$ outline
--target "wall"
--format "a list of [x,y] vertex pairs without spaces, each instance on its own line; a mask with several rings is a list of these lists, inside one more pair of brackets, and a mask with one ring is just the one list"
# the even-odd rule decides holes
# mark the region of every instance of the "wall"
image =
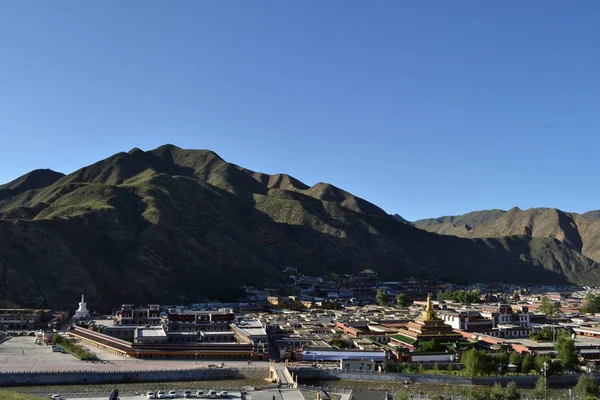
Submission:
[[454,358],[454,354],[427,354],[411,353],[411,362],[415,363],[428,362],[440,362],[444,363],[453,362]]
[[140,371],[114,372],[65,372],[13,373],[0,373],[0,386],[54,385],[71,384],[91,384],[114,383],[186,381],[205,380],[242,379],[246,378],[257,379],[266,378],[268,374],[268,367],[262,368],[234,369],[228,368],[221,369],[207,368],[180,370]]
[[[291,372],[298,376],[299,383],[314,381],[339,380],[380,381],[392,381],[401,382],[406,379],[417,382],[439,383],[461,385],[469,385],[471,384],[491,386],[497,382],[505,386],[509,381],[514,381],[518,387],[534,387],[539,377],[538,375],[493,376],[489,377],[470,378],[462,376],[433,375],[425,374],[389,373],[342,372],[315,368],[306,368],[290,368]],[[548,386],[554,388],[571,387],[575,385],[581,374],[568,374],[570,375],[552,376],[548,376]],[[600,373],[595,374],[596,381],[600,383]]]

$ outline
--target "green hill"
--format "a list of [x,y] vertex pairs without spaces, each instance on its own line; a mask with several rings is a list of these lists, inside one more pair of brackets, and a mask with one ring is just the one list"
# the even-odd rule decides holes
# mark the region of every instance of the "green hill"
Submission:
[[532,283],[600,282],[599,266],[567,242],[525,235],[478,239],[438,235],[399,221],[371,203],[329,184],[319,183],[311,187],[285,174],[269,175],[251,171],[227,162],[209,150],[185,150],[168,145],[146,152],[137,149],[115,155],[60,178],[0,200],[0,303],[5,306],[73,308],[81,293],[85,293],[91,308],[103,310],[124,303],[184,303],[197,301],[203,297],[231,299],[241,294],[241,285],[269,286],[284,282],[279,268],[290,265],[310,274],[339,273],[375,269],[385,281],[411,276],[438,278],[460,282],[497,281]]
[[[500,210],[478,211],[459,216],[438,218],[416,221],[413,226],[432,232],[445,235],[451,235],[468,238],[485,238],[524,235],[536,238],[548,238],[557,240],[566,246],[588,258],[600,263],[600,222],[598,211],[592,211],[582,214],[566,212],[553,208],[535,208],[524,210],[515,207],[506,212]],[[460,225],[462,223],[470,226]]]
[[46,187],[52,184],[65,175],[48,169],[38,169],[22,176],[6,184],[0,185],[0,200],[2,200],[19,195],[33,189],[37,189]]

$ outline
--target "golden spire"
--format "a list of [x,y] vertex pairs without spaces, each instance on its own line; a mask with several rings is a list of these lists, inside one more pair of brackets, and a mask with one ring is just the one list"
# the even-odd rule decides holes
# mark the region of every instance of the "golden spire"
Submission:
[[436,315],[431,302],[431,295],[432,294],[428,293],[427,300],[427,305],[425,311],[423,311],[422,315],[422,319],[428,321],[432,320],[436,318]]

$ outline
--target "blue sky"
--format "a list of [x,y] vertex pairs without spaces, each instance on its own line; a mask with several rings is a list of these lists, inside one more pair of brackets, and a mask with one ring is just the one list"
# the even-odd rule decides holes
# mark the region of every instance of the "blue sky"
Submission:
[[147,150],[168,142],[186,148],[210,148],[231,162],[266,173],[286,172],[311,185],[321,181],[330,182],[409,219],[457,214],[476,209],[549,206],[577,212],[600,208],[600,186],[597,181],[600,122],[600,4],[596,1],[384,1],[315,0],[191,1],[59,1],[0,1],[0,182],[6,182],[30,170],[47,167],[68,173],[112,154],[138,147]]

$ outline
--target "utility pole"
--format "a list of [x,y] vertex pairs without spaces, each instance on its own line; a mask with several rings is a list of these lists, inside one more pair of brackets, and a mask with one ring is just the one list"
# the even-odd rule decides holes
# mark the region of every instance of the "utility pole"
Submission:
[[543,363],[544,382],[544,400],[547,400],[547,377],[548,363],[546,362]]

